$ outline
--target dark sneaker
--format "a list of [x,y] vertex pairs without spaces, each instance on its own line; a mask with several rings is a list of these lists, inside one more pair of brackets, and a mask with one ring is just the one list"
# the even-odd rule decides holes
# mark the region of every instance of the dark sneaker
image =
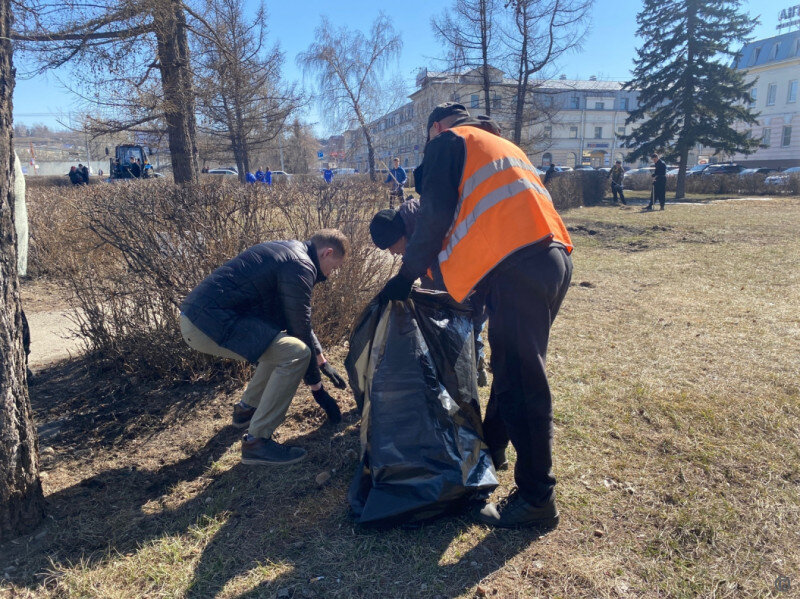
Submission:
[[506,448],[502,448],[491,453],[492,460],[496,471],[507,470],[509,465],[506,455]]
[[478,370],[477,377],[478,387],[484,387],[488,385],[488,374],[485,367]]
[[232,425],[237,428],[247,428],[255,411],[255,407],[242,407],[241,403],[236,403],[233,408]]
[[558,524],[559,514],[553,498],[546,504],[540,507],[535,506],[527,502],[518,492],[514,492],[498,504],[492,503],[486,503],[475,516],[478,521],[491,527],[512,528],[535,527],[544,531],[554,530]]
[[241,463],[247,465],[286,465],[295,463],[301,461],[306,455],[306,450],[302,448],[280,444],[271,439],[257,438],[248,439],[246,434],[242,439],[241,451],[242,451]]

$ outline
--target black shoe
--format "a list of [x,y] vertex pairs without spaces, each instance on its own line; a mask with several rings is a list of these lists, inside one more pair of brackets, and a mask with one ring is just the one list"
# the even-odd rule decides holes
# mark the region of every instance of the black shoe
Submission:
[[506,454],[506,449],[505,447],[492,452],[491,451],[491,455],[494,467],[496,471],[507,470],[509,466]]
[[539,508],[529,503],[515,490],[514,492],[498,504],[492,503],[485,504],[475,516],[478,522],[494,527],[509,528],[521,528],[534,527],[547,531],[555,529],[558,524],[559,516],[554,498]]
[[240,403],[236,403],[233,408],[232,425],[237,428],[247,428],[249,425],[255,411],[255,407],[250,407],[244,408]]
[[258,438],[247,439],[247,434],[242,439],[241,453],[242,451],[241,463],[247,465],[286,465],[298,462],[305,458],[307,452],[303,448],[279,444],[272,439]]
[[665,206],[663,205],[661,205],[660,208],[661,211],[665,210]]

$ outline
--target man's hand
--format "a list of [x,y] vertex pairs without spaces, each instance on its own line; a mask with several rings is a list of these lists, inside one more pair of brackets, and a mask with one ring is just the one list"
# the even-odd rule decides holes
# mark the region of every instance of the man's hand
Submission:
[[326,361],[320,367],[320,371],[325,375],[326,375],[336,388],[342,389],[346,388],[347,384],[344,378],[332,367],[330,363]]
[[409,297],[414,280],[410,280],[401,274],[398,274],[388,280],[384,287],[379,294],[381,298],[388,301],[392,300],[403,301]]

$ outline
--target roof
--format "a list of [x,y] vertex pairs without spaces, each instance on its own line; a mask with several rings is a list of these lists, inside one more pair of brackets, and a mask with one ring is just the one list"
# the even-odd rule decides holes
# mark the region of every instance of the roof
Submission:
[[800,30],[768,38],[744,44],[735,68],[741,69],[754,68],[795,58],[800,58]]
[[[564,91],[601,91],[605,92],[622,91],[623,82],[614,80],[602,80],[590,79],[586,80],[564,79],[549,79],[537,80],[530,80],[531,87],[545,90]],[[412,93],[411,97],[418,93],[427,79],[444,83],[465,83],[471,79],[474,79],[473,83],[480,83],[478,70],[476,69],[457,75],[447,72],[436,72],[422,69],[416,78],[417,89]],[[517,80],[503,76],[501,81],[492,81],[492,85],[517,85]],[[495,73],[503,73],[498,69],[492,68]]]

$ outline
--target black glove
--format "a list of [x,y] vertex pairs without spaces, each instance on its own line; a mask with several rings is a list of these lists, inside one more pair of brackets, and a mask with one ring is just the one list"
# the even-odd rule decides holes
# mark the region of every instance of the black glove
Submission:
[[379,294],[382,299],[386,301],[394,300],[403,301],[408,299],[414,281],[407,278],[401,274],[398,274],[388,280],[384,287]]
[[334,398],[322,387],[320,389],[312,392],[315,401],[322,407],[326,414],[329,421],[333,424],[341,423],[342,417],[340,410]]
[[341,389],[346,389],[347,384],[344,378],[326,361],[320,367],[320,371],[329,378],[336,388]]

